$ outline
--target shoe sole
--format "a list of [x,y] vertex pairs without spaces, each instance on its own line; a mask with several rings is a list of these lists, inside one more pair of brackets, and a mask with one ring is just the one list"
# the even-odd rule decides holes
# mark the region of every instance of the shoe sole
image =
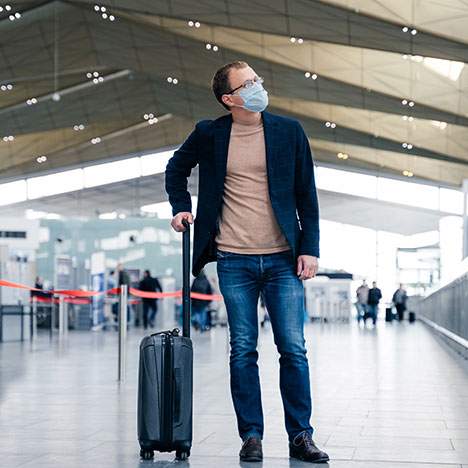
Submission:
[[263,461],[263,457],[242,457],[241,455],[240,460],[240,461],[247,462],[261,462]]
[[307,460],[303,457],[301,457],[290,455],[290,458],[298,459],[299,460],[314,463],[327,463],[330,459],[328,456],[326,457],[319,458],[315,460],[311,461]]

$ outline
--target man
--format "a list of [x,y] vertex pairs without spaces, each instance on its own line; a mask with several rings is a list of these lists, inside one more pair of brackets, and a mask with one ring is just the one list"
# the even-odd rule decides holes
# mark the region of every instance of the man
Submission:
[[[131,282],[130,277],[128,273],[124,268],[123,264],[118,262],[117,266],[118,278],[117,276],[118,282],[118,286],[126,285],[127,287],[128,292],[131,286]],[[131,321],[130,320],[130,306],[131,305],[127,304],[127,322]]]
[[398,289],[394,293],[392,297],[392,301],[396,308],[398,321],[404,320],[404,313],[406,309],[407,293],[401,282]]
[[356,293],[357,299],[356,306],[358,313],[357,318],[358,322],[366,317],[367,311],[367,304],[368,300],[369,288],[367,284],[365,278],[361,285],[357,288]]
[[177,231],[184,231],[183,219],[193,222],[190,194],[187,190],[187,180],[193,167],[199,165],[198,205],[194,228],[193,274],[197,275],[206,263],[216,260],[220,289],[225,301],[229,323],[231,350],[230,358],[231,390],[240,436],[243,442],[239,457],[244,461],[262,461],[263,417],[259,377],[257,344],[258,332],[257,306],[260,292],[264,297],[280,358],[280,386],[289,441],[290,456],[309,462],[325,462],[330,458],[314,444],[312,437],[309,371],[304,338],[304,289],[302,281],[314,277],[318,268],[319,246],[319,209],[315,184],[313,161],[307,137],[298,120],[265,112],[269,97],[262,85],[262,80],[246,62],[234,62],[221,67],[213,77],[212,88],[217,100],[229,113],[215,120],[200,121],[187,139],[169,161],[166,170],[166,188],[173,211],[172,227]]
[[[158,306],[156,298],[142,298],[143,314],[143,323],[145,331],[148,327],[148,323],[151,328],[154,327],[154,323],[157,311]],[[158,279],[151,276],[151,272],[149,270],[145,270],[143,279],[139,283],[139,290],[147,292],[162,292],[162,288],[160,283]]]
[[[193,323],[196,329],[197,329],[201,332],[208,330],[208,306],[211,301],[203,299],[192,298],[191,301]],[[193,292],[211,295],[213,292],[210,282],[202,269],[198,276],[194,280],[192,284],[191,291]]]
[[[372,319],[374,325],[376,325],[378,314],[378,306],[379,302],[382,297],[381,290],[377,286],[376,282],[374,281],[370,290],[369,288],[368,299],[368,310],[369,310],[368,314]],[[366,317],[365,315],[364,322],[366,322]]]

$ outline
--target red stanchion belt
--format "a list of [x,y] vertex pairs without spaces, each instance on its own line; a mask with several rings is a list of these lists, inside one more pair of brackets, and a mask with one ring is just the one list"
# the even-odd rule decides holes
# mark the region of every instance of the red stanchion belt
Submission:
[[[116,287],[105,291],[62,290],[50,290],[48,291],[9,281],[0,279],[0,287],[6,287],[22,289],[56,295],[78,298],[87,299],[100,295],[116,295],[120,293],[120,288]],[[129,294],[135,297],[147,299],[157,299],[171,297],[182,297],[182,290],[171,292],[154,292],[142,291],[135,288],[129,288]],[[218,294],[204,294],[195,292],[191,292],[191,298],[195,299],[213,301],[222,301],[222,295]],[[47,298],[36,296],[37,302],[51,302],[52,298]],[[83,304],[90,302],[84,301]],[[77,304],[80,302],[72,302]]]

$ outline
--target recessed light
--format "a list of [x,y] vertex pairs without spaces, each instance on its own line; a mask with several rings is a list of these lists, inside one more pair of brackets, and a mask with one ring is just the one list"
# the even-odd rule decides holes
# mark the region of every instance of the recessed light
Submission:
[[206,47],[207,50],[210,50],[212,46],[211,45],[210,43],[207,43],[205,47]]

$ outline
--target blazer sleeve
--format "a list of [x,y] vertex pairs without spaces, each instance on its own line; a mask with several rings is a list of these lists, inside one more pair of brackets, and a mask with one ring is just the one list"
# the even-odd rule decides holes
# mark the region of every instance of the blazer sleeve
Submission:
[[300,123],[297,121],[296,138],[296,155],[295,186],[296,208],[302,231],[299,247],[298,255],[309,255],[319,257],[320,252],[319,245],[320,238],[319,221],[319,206],[315,180],[313,159],[308,139]]
[[192,208],[191,197],[187,189],[188,179],[193,168],[198,164],[199,160],[197,126],[195,128],[179,149],[175,151],[173,155],[168,161],[165,172],[165,189],[168,195],[169,201],[172,207],[172,212],[173,216],[180,212],[191,212]]

